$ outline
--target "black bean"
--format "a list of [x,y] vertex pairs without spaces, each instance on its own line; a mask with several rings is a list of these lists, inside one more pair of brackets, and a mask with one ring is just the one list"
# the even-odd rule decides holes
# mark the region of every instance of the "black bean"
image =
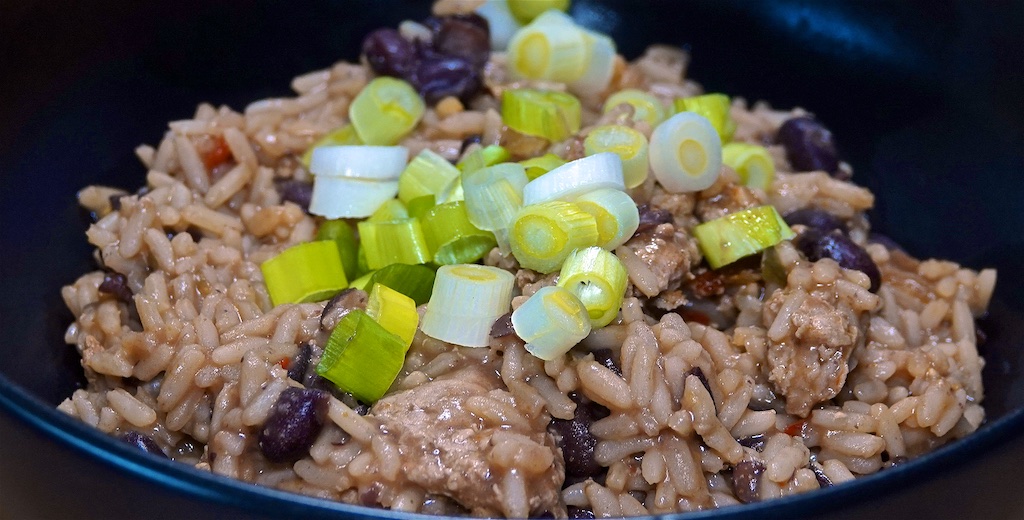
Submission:
[[753,449],[759,452],[763,451],[766,443],[766,434],[756,434],[738,439],[738,443],[743,446]]
[[709,382],[706,376],[700,367],[695,366],[688,371],[686,375],[695,375],[700,381],[707,390],[709,394],[713,396]]
[[469,61],[462,57],[445,55],[429,54],[420,58],[407,78],[414,88],[423,96],[425,101],[431,105],[446,97],[451,96],[467,101],[471,97],[478,92],[482,84],[479,72]]
[[298,205],[308,211],[312,195],[313,184],[302,181],[290,179],[288,180],[281,180],[275,181],[275,186],[282,200],[292,202]]
[[796,225],[802,225],[819,230],[823,233],[827,233],[837,229],[844,234],[848,233],[848,226],[844,221],[831,213],[826,211],[814,208],[804,208],[789,213],[784,216],[785,222],[791,226]]
[[362,51],[371,67],[377,74],[404,78],[409,75],[416,62],[416,49],[413,43],[402,37],[397,30],[389,28],[384,28],[373,31],[363,39]]
[[259,446],[265,457],[272,462],[287,462],[296,460],[306,453],[314,441],[324,423],[329,403],[328,393],[317,390],[298,388],[288,388],[281,393],[262,429],[259,438]]
[[567,513],[569,519],[596,519],[594,512],[592,510],[574,506],[567,506]]
[[603,407],[592,402],[586,401],[576,393],[571,393],[570,397],[578,404],[573,418],[569,420],[552,419],[548,428],[555,436],[558,443],[562,450],[565,464],[566,481],[584,479],[599,474],[603,469],[594,458],[597,439],[590,431],[590,427],[595,421],[608,415],[608,410]]
[[143,451],[164,458],[168,458],[166,454],[162,451],[156,442],[148,436],[135,431],[128,431],[120,435],[119,438],[123,441],[134,446]]
[[813,261],[817,261],[823,258],[831,258],[844,268],[858,270],[866,274],[870,280],[870,292],[877,292],[881,282],[881,275],[877,266],[867,252],[847,236],[835,232],[826,234],[813,229],[809,229],[799,235],[794,242],[797,248]]
[[499,317],[493,324],[490,331],[490,336],[496,338],[504,337],[513,334],[514,331],[511,320],[511,311]]
[[744,459],[735,468],[732,475],[735,494],[738,499],[745,503],[751,503],[760,500],[759,491],[759,481],[761,474],[765,473],[766,467],[762,462],[749,459]]
[[839,166],[838,155],[832,134],[827,128],[813,118],[805,116],[790,119],[783,123],[777,132],[777,142],[785,148],[787,159],[796,171],[810,171],[821,170],[831,173],[837,172]]
[[621,368],[619,366],[615,358],[615,353],[610,349],[596,349],[592,351],[595,361],[596,361],[615,373],[620,376],[622,376]]
[[639,225],[636,232],[638,233],[655,227],[661,224],[673,222],[673,215],[667,210],[659,208],[653,208],[646,204],[638,205],[639,217]]
[[307,373],[312,355],[312,347],[308,342],[304,342],[299,346],[299,351],[291,361],[287,373],[289,378],[299,383],[303,383]]
[[477,14],[468,14],[443,17],[440,21],[433,38],[433,47],[435,51],[447,55],[463,58],[477,68],[482,67],[488,60],[490,53],[490,40],[488,22]]
[[461,144],[459,154],[460,156],[465,153],[466,149],[473,144],[481,144],[482,140],[482,136],[479,134],[472,134],[464,139]]
[[821,465],[816,462],[811,462],[810,467],[815,476],[820,488],[827,488],[833,486],[831,479],[825,474]]
[[127,278],[122,274],[114,272],[105,273],[104,279],[98,287],[99,292],[110,294],[114,296],[119,300],[126,302],[133,302],[133,294],[128,284]]

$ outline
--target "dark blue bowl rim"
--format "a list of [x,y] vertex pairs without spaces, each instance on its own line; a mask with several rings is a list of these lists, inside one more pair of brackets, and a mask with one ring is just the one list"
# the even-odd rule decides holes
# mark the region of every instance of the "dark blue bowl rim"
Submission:
[[[188,497],[232,507],[249,512],[301,513],[305,517],[354,517],[388,519],[412,519],[430,518],[425,515],[363,507],[300,495],[251,484],[195,469],[191,466],[151,456],[71,417],[46,404],[0,374],[0,412],[21,421],[48,438],[92,461],[108,466],[145,482],[164,487]],[[975,457],[989,453],[1024,433],[1024,409],[1015,409],[1002,417],[984,424],[972,435],[948,444],[911,462],[826,489],[742,506],[731,506],[715,510],[655,516],[661,518],[713,519],[760,518],[782,518],[813,510],[815,505],[827,504],[833,509],[849,505],[857,499],[895,494],[968,464]]]

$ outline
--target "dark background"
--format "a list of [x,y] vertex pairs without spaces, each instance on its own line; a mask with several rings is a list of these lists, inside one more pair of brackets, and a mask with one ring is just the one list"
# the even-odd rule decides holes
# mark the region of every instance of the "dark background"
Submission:
[[[1024,248],[1024,20],[1024,1],[719,1],[707,0],[642,2],[624,1],[574,1],[573,14],[586,25],[611,34],[626,57],[635,58],[649,42],[683,45],[692,51],[690,75],[711,91],[768,100],[778,108],[803,106],[832,128],[844,158],[855,167],[855,179],[878,195],[871,223],[917,256],[950,258],[976,268],[994,266],[1001,271],[992,315],[981,323],[990,338],[986,351],[987,408],[993,423],[975,437],[918,464],[863,483],[820,494],[818,500],[763,509],[759,514],[788,516],[823,513],[834,505],[850,508],[864,496],[892,488],[897,492],[846,512],[852,518],[883,506],[900,508],[893,516],[1024,518],[1024,486],[1010,474],[1024,464],[1021,357],[1024,346],[1024,275],[1021,271]],[[427,15],[429,2],[402,0],[297,2],[238,0],[219,2],[53,2],[0,0],[0,288],[0,515],[23,516],[91,516],[88,497],[105,502],[106,479],[133,481],[100,460],[175,475],[168,481],[201,496],[192,474],[150,462],[45,409],[69,395],[79,380],[76,355],[61,339],[71,318],[60,303],[59,288],[93,267],[84,234],[87,223],[74,204],[74,193],[86,184],[107,184],[132,189],[141,184],[144,171],[132,153],[138,143],[157,144],[169,120],[189,118],[201,100],[238,109],[261,97],[288,95],[292,76],[355,57],[362,36],[373,28]],[[218,511],[179,492],[146,498],[156,516]],[[218,514],[269,512],[281,502],[252,496],[230,482],[213,486],[237,502]],[[46,487],[59,467],[72,490],[92,490],[73,500]],[[60,431],[96,444],[72,447]],[[168,509],[162,500],[174,499],[182,509]]]

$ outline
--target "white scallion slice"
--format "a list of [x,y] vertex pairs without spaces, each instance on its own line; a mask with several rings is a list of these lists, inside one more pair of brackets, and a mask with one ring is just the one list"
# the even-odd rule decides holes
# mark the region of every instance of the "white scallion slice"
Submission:
[[526,206],[554,200],[572,201],[584,193],[602,188],[625,189],[621,159],[615,153],[603,152],[572,161],[552,170],[529,182],[523,189],[523,202]]
[[630,127],[619,125],[606,125],[592,129],[584,141],[584,150],[587,155],[592,155],[603,152],[611,152],[617,154],[622,162],[624,182],[627,188],[633,188],[642,184],[648,176],[649,168],[649,146],[646,137],[640,132]]
[[583,75],[587,65],[587,44],[585,32],[569,18],[567,22],[563,21],[567,16],[561,13],[562,17],[553,14],[559,11],[548,11],[528,25],[521,28],[513,35],[508,45],[508,65],[510,73],[515,77],[563,82],[575,81]]
[[616,50],[613,40],[605,35],[590,31],[584,31],[588,52],[586,60],[586,66],[581,76],[567,85],[570,90],[583,94],[594,94],[604,91],[608,86],[613,75]]
[[458,345],[470,347],[485,347],[489,342],[490,332],[495,320],[509,311],[515,278],[511,273],[495,267],[467,264],[442,266],[438,269],[429,301],[422,322],[421,331],[431,337]]
[[563,263],[557,285],[565,288],[579,298],[587,310],[593,329],[607,326],[617,315],[624,297],[628,276],[622,261],[614,254],[597,246],[574,251]]
[[458,169],[443,157],[429,149],[424,149],[400,172],[398,199],[407,204],[415,198],[427,195],[434,195],[437,202],[446,202],[454,189],[460,173]]
[[548,286],[539,290],[511,314],[511,321],[516,334],[526,342],[526,349],[535,356],[544,360],[552,360],[564,354],[588,335],[591,330],[591,322],[586,307],[573,293],[564,288],[556,286]]
[[313,214],[323,216],[329,219],[346,218],[362,218],[370,216],[385,202],[395,197],[398,190],[398,181],[382,181],[363,180],[346,177],[335,177],[321,176],[314,178],[314,184],[309,211]]
[[329,177],[345,177],[379,181],[393,181],[398,179],[408,160],[408,150],[402,146],[343,146],[324,146],[314,149],[310,161],[310,171],[314,176]]
[[462,177],[462,183],[469,220],[476,227],[493,232],[503,254],[509,252],[508,230],[522,205],[522,189],[528,182],[523,165],[515,163],[502,163],[466,173]]
[[598,235],[597,246],[609,250],[613,249],[626,242],[635,232],[639,225],[639,210],[632,198],[621,190],[605,188],[586,193],[578,198],[575,202],[580,209],[594,216],[597,227]]
[[509,42],[516,31],[522,27],[509,8],[507,0],[487,0],[484,4],[477,8],[475,12],[487,20],[489,26],[491,51],[505,51]]
[[704,117],[691,112],[681,112],[671,117],[659,125],[652,133],[649,146],[649,156],[651,167],[657,181],[669,192],[675,193],[700,191],[712,185],[719,176],[722,160],[722,146],[720,137],[710,122]]

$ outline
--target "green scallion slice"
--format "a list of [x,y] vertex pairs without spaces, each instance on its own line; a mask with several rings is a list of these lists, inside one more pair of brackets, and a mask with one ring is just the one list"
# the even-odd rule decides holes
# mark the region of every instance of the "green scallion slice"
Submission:
[[517,215],[510,230],[510,246],[513,254],[522,267],[545,273],[549,273],[559,269],[563,261],[573,250],[595,245],[599,236],[596,222],[593,216],[579,208],[577,204],[556,200],[523,207]]
[[435,270],[426,265],[418,264],[414,265],[408,264],[391,264],[373,272],[369,277],[364,288],[372,288],[374,284],[380,283],[395,290],[411,298],[417,306],[421,305],[429,301],[435,279]]
[[375,222],[363,221],[358,224],[358,229],[362,247],[365,252],[367,267],[372,270],[380,269],[393,263],[418,264],[429,262],[432,258],[424,236],[419,219],[410,218],[387,222]]
[[724,145],[722,151],[724,163],[735,170],[740,177],[743,184],[747,186],[766,190],[770,188],[775,176],[775,165],[768,151],[762,146],[746,143],[732,142]]
[[369,145],[394,145],[415,128],[425,111],[425,105],[423,100],[410,84],[402,80],[385,76],[381,76],[374,79],[364,87],[349,106],[349,118],[360,140]]
[[437,200],[446,201],[460,175],[460,171],[447,160],[429,149],[424,149],[403,170],[398,181],[398,198],[408,205],[413,199],[432,194]]
[[358,266],[358,241],[352,228],[345,220],[325,220],[317,230],[316,240],[331,240],[336,243],[340,259],[343,265],[346,278],[351,280],[356,278],[359,271]]
[[530,89],[508,89],[503,92],[501,107],[502,119],[509,128],[523,134],[539,137],[552,141],[560,141],[580,131],[582,110],[579,100],[570,94],[562,92]]
[[367,314],[387,330],[400,337],[407,348],[412,342],[416,332],[419,319],[415,302],[407,296],[380,283],[374,283],[369,293],[366,310]]
[[293,246],[261,264],[261,270],[272,302],[275,306],[287,303],[301,303],[325,300],[348,286],[347,281],[336,243],[330,240],[303,243]]
[[792,239],[795,235],[773,206],[765,205],[740,211],[700,224],[694,228],[693,234],[710,266],[716,269],[773,246],[784,240]]
[[364,403],[373,403],[382,397],[394,382],[403,365],[408,346],[399,336],[387,330],[362,310],[357,309],[349,312],[339,321],[328,340],[324,352],[316,369],[317,373],[329,380],[344,391],[348,392]]
[[599,247],[591,247],[575,251],[569,255],[563,264],[557,284],[575,295],[585,306],[593,328],[604,327],[614,320],[621,306],[627,283],[627,272],[621,260],[614,254]]
[[496,245],[496,241],[492,233],[482,230],[472,224],[466,210],[465,202],[460,201],[437,205],[427,211],[421,220],[425,238],[432,254],[434,263],[444,265],[471,263],[480,259]]

